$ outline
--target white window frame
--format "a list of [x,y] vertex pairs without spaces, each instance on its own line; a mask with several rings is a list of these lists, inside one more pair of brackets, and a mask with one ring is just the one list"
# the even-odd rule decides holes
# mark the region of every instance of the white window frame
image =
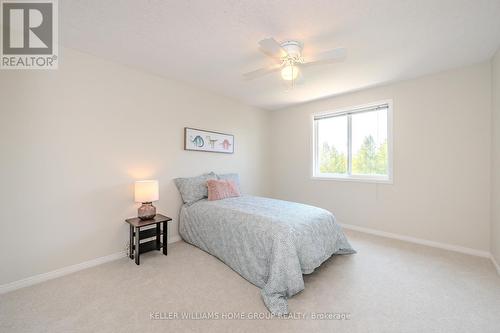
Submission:
[[[317,180],[353,181],[359,182],[380,183],[393,184],[393,100],[383,100],[381,101],[355,106],[338,109],[331,111],[319,112],[311,114],[311,121],[312,161],[311,178]],[[351,156],[352,135],[351,115],[360,112],[366,112],[366,109],[373,108],[384,105],[388,106],[387,115],[388,167],[388,176],[364,175],[352,175],[351,172],[352,165]],[[342,115],[347,115],[348,129],[348,174],[335,174],[319,173],[319,165],[316,165],[318,161],[318,135],[316,117],[321,116],[339,116]]]

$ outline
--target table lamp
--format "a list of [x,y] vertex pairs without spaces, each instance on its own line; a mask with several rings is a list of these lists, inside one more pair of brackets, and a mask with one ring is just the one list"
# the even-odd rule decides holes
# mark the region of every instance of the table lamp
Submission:
[[159,201],[159,185],[158,180],[144,180],[140,181],[135,181],[135,202],[143,203],[138,209],[138,217],[142,220],[146,220],[153,219],[156,215],[156,208],[152,204],[153,201]]

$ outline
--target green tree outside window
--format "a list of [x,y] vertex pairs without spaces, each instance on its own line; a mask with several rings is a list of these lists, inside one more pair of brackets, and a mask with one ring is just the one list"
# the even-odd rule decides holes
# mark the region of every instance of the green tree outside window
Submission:
[[[360,148],[353,157],[352,164],[352,174],[371,175],[375,174],[380,175],[384,175],[388,174],[388,153],[387,140],[377,147],[374,138],[370,135],[364,138],[363,143]],[[341,153],[333,146],[331,146],[327,143],[323,143],[320,153],[320,173],[347,174],[347,157],[345,153]]]

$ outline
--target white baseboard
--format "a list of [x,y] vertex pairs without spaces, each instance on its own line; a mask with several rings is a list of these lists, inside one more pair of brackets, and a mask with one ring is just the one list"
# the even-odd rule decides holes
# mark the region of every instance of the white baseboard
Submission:
[[491,259],[496,269],[498,274],[500,275],[500,267],[499,263],[498,263],[492,253],[491,255]]
[[[123,251],[116,253],[77,264],[65,267],[45,273],[40,274],[16,281],[1,285],[0,286],[0,294],[2,294],[18,289],[36,284],[59,277],[92,267],[123,258],[127,256],[127,251]],[[181,240],[181,236],[177,234],[169,238],[168,243],[173,243]]]
[[[0,294],[2,294],[18,289],[36,284],[72,273],[122,258],[127,256],[126,250],[117,253],[94,259],[81,263],[69,266],[49,272],[37,275],[2,285],[0,285]],[[500,275],[500,267],[493,255],[487,252],[454,245],[425,240],[372,229],[346,224],[341,224],[343,228],[383,237],[390,238],[433,247],[491,259],[499,275]],[[173,243],[181,240],[181,236],[177,234],[169,238],[168,244]]]
[[77,264],[69,266],[45,273],[40,274],[16,281],[6,284],[0,286],[0,294],[2,294],[18,289],[36,284],[59,277],[82,270],[88,268],[103,264],[112,261],[125,257],[127,255],[126,251],[121,251],[121,252],[98,258]]
[[492,255],[488,252],[455,245],[426,240],[387,232],[382,231],[348,224],[343,224],[342,222],[341,226],[346,229],[352,230],[384,237],[413,243],[428,246],[447,250],[485,258],[492,258]]

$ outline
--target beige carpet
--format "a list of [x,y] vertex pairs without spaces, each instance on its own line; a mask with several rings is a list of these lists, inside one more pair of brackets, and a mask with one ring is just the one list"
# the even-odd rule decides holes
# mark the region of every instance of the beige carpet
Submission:
[[[232,317],[240,312],[246,315],[266,315],[267,311],[260,298],[259,289],[246,281],[217,259],[183,242],[172,244],[167,257],[155,252],[143,255],[140,267],[126,258],[0,296],[0,332],[188,332],[285,332],[454,332],[500,332],[500,279],[489,260],[348,231],[349,238],[359,253],[355,255],[334,257],[311,275],[305,277],[305,290],[289,300],[290,309],[299,316],[304,315],[309,319],[236,320],[167,320],[165,316],[186,313],[202,317],[207,315]],[[349,314],[348,320],[312,320],[311,315],[320,313]],[[150,312],[158,312],[162,320],[150,320]]]

